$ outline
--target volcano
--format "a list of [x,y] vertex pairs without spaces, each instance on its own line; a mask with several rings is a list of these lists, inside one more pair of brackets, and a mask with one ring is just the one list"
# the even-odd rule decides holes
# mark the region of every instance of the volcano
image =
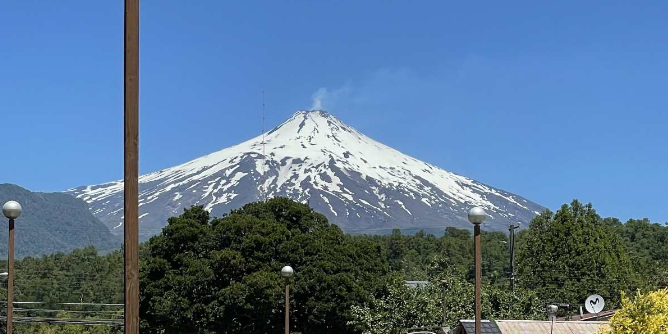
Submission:
[[[308,204],[315,210],[324,214],[333,223],[350,233],[385,234],[393,230],[442,232],[445,227],[472,228],[467,219],[467,211],[473,206],[482,206],[490,214],[483,228],[489,230],[506,230],[509,223],[528,222],[545,208],[524,198],[448,171],[406,155],[366,136],[325,110],[297,111],[292,117],[268,132],[242,143],[173,167],[140,176],[140,234],[143,240],[161,231],[169,217],[177,215],[192,205],[201,205],[215,216],[220,216],[247,203],[278,196],[286,197]],[[103,184],[78,187],[65,191],[88,203],[93,214],[109,227],[113,233],[121,234],[123,223],[123,180]]]

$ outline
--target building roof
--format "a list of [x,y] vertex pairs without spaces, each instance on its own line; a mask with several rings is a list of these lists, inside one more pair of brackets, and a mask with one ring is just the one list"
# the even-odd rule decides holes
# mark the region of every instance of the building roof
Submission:
[[574,315],[572,316],[568,319],[562,318],[558,318],[558,320],[578,320],[582,321],[599,320],[608,320],[619,310],[615,309],[614,310],[610,310],[602,311],[598,314],[592,313],[585,313],[582,315]]
[[552,321],[514,320],[497,320],[496,323],[502,334],[543,334],[552,332],[553,334],[595,334],[599,333],[601,329],[608,327],[608,323],[604,321],[555,321],[554,326],[552,331]]
[[[604,321],[555,321],[552,329],[552,321],[515,320],[498,320],[494,321],[484,320],[481,323],[481,334],[543,334],[547,333],[560,334],[598,334],[602,328],[608,328],[608,323]],[[474,334],[474,320],[461,320],[455,330],[454,334]]]
[[439,326],[435,327],[429,327],[413,328],[405,329],[405,332],[412,333],[418,333],[423,332],[430,333],[443,334],[447,334],[451,333],[449,327],[444,327]]
[[409,287],[421,287],[425,286],[429,284],[429,281],[420,281],[414,280],[408,281],[409,280],[405,281],[405,285]]
[[[481,320],[481,334],[503,334],[499,329],[495,322],[487,320]],[[469,334],[475,334],[475,324],[474,320],[461,320],[459,323],[458,330],[454,333]]]

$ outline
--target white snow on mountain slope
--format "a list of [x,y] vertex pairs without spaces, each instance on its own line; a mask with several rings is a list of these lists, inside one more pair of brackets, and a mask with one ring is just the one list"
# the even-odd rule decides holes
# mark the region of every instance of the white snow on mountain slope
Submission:
[[[491,215],[490,227],[500,229],[505,222],[530,219],[543,208],[522,198],[439,168],[406,155],[368,137],[326,112],[318,111],[298,111],[291,118],[267,133],[242,143],[174,167],[140,176],[140,204],[142,231],[144,237],[158,232],[166,223],[166,218],[181,212],[184,207],[200,205],[218,215],[251,201],[278,196],[287,196],[299,201],[305,201],[345,230],[363,232],[381,231],[396,228],[436,228],[448,225],[466,227],[465,218],[466,209],[472,206],[483,206]],[[105,184],[75,188],[66,191],[88,202],[94,214],[109,226],[118,230],[122,225],[122,201],[123,181],[117,181]]]

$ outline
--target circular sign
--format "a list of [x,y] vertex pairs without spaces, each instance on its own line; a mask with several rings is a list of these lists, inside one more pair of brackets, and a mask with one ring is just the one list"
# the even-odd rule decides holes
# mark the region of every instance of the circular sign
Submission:
[[592,295],[587,298],[585,302],[585,306],[586,310],[590,313],[596,313],[596,314],[600,313],[603,309],[605,305],[604,298],[599,295]]

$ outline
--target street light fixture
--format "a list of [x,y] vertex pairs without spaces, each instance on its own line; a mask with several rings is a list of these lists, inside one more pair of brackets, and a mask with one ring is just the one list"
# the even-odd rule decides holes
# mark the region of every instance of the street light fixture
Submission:
[[10,334],[13,332],[13,299],[14,289],[13,285],[14,267],[14,220],[20,216],[22,212],[22,207],[17,201],[8,201],[3,205],[2,210],[5,217],[9,219],[9,230],[8,253],[7,290],[7,333]]
[[285,280],[286,285],[285,286],[285,334],[289,334],[289,279],[294,275],[294,271],[292,267],[288,266],[284,266],[281,270],[281,275]]
[[480,226],[484,221],[487,215],[483,208],[479,207],[473,207],[468,213],[468,219],[474,226],[474,245],[475,283],[475,334],[481,334],[481,247]]

